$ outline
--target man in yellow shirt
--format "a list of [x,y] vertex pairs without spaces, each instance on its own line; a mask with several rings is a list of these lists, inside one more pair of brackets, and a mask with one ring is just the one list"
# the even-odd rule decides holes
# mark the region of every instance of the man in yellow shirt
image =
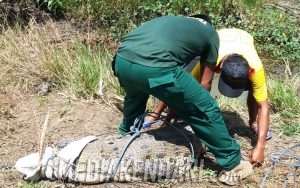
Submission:
[[[249,90],[247,102],[249,117],[249,125],[253,131],[257,134],[257,142],[255,148],[250,153],[250,162],[254,164],[259,164],[263,162],[264,158],[264,152],[266,141],[272,137],[271,132],[269,129],[269,106],[267,92],[266,80],[262,63],[255,49],[253,37],[248,33],[240,29],[233,28],[229,29],[222,29],[218,31],[218,33],[220,40],[219,54],[216,66],[208,66],[201,63],[201,62],[196,65],[191,72],[192,75],[205,89],[210,90],[214,72],[220,72],[220,77],[218,87],[221,94],[225,96],[234,98],[240,96],[245,90]],[[145,118],[145,125],[155,120],[156,116],[161,114],[161,113],[166,106],[163,102],[159,102],[153,113],[153,117],[149,116]]]

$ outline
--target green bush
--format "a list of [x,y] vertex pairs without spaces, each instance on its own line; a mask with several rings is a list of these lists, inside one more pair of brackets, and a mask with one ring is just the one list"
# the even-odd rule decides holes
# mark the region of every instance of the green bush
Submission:
[[117,0],[113,1],[109,0],[80,0],[76,1],[72,0],[38,0],[39,3],[55,14],[59,10],[64,10],[65,14],[70,18],[73,18],[80,22],[80,25],[87,27],[91,27],[100,28],[108,32],[117,40],[119,39],[130,30],[144,22],[153,18],[165,15],[186,15],[203,13],[208,14],[214,19],[216,24],[220,21],[229,25],[241,19],[239,11],[243,10],[243,6],[233,1],[221,0],[202,1],[196,0]]
[[246,30],[250,30],[255,39],[258,44],[257,46],[260,53],[262,53],[265,58],[271,58],[278,61],[289,60],[295,66],[300,58],[300,30],[299,23],[293,21],[289,15],[283,12],[273,8],[265,8],[255,14],[253,21],[249,21],[245,26]]
[[64,4],[64,0],[36,0],[36,2],[40,8],[44,9],[54,14],[58,14],[62,12],[62,10],[63,12],[65,7]]
[[299,23],[292,21],[290,15],[277,9],[264,6],[264,0],[212,0],[208,1],[200,0],[131,0],[115,0],[117,1],[105,0],[38,0],[47,4],[52,11],[59,8],[63,9],[68,17],[73,18],[79,21],[81,26],[85,28],[97,28],[109,33],[110,36],[117,41],[129,31],[144,22],[153,18],[165,15],[188,15],[201,13],[210,15],[216,28],[235,27],[241,28],[247,30],[254,36],[259,53],[264,57],[271,58],[277,61],[281,61],[287,58],[295,67],[296,61],[300,60],[299,29]]
[[[292,16],[286,12],[269,6],[265,6],[265,0],[212,0],[208,1],[204,0],[107,0],[34,0],[38,7],[49,12],[56,17],[59,18],[63,15],[68,18],[76,21],[81,28],[88,30],[95,29],[105,31],[109,36],[118,41],[129,31],[144,22],[153,18],[165,15],[187,15],[203,13],[207,14],[211,17],[216,28],[235,27],[241,28],[247,30],[254,36],[259,54],[265,58],[270,58],[275,61],[290,60],[292,68],[296,67],[300,58],[300,31],[299,22],[293,21]],[[30,9],[25,6],[32,7],[33,3],[29,0],[19,2],[15,1],[8,1],[5,6],[14,7],[17,3],[20,11]],[[1,27],[6,20],[5,14],[0,18]],[[6,9],[1,3],[2,14],[4,14]]]

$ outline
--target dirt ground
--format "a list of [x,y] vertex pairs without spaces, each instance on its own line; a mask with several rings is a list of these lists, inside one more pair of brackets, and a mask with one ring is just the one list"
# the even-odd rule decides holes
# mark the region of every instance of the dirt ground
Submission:
[[[121,112],[110,106],[101,99],[90,101],[72,100],[58,91],[54,91],[43,97],[38,97],[36,93],[25,93],[13,91],[3,90],[0,93],[0,120],[1,124],[0,129],[0,187],[19,187],[29,185],[22,178],[20,174],[16,172],[13,166],[17,159],[25,155],[38,151],[41,130],[48,112],[49,114],[49,121],[44,142],[44,146],[49,145],[55,145],[64,141],[69,140],[76,139],[84,136],[108,132],[117,132],[117,126],[120,121],[122,116]],[[197,183],[193,182],[182,182],[178,183],[170,181],[160,182],[119,183],[115,182],[89,186],[44,180],[37,184],[46,187],[188,187],[225,187],[216,180],[215,176],[211,175]],[[259,168],[255,168],[254,173],[244,181],[243,187],[257,187],[262,180],[264,173],[271,164],[270,155],[275,151],[285,149],[299,142],[299,138],[291,138],[283,136],[274,128],[272,139],[268,141],[265,163]],[[227,110],[223,110],[224,119],[232,136],[236,138],[242,147],[243,158],[248,159],[248,153],[255,139],[245,124],[246,119],[241,118],[239,114]],[[276,165],[266,182],[266,187],[274,187],[281,186],[289,169],[283,166]],[[204,167],[209,169],[216,170],[214,165],[204,163]],[[297,178],[297,184],[300,185],[299,172]],[[293,183],[291,180],[287,187],[292,187]]]

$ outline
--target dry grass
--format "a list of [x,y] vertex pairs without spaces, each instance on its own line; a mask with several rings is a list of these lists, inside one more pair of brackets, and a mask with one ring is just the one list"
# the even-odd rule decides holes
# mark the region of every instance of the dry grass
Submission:
[[[65,52],[64,54],[69,54],[67,51],[72,48],[76,42],[80,41],[79,33],[75,33],[69,24],[65,23],[56,23],[49,21],[44,25],[40,25],[32,21],[31,21],[28,27],[24,29],[7,29],[0,37],[0,59],[1,85],[17,86],[18,87],[27,90],[39,84],[43,80],[49,79],[52,75],[47,66],[53,61],[53,57],[55,57],[56,51]],[[66,56],[61,60],[66,63],[71,62],[71,57]]]
[[[78,32],[69,23],[57,23],[49,21],[43,25],[39,25],[32,21],[26,30],[15,30],[9,29],[0,36],[0,146],[0,165],[5,164],[11,165],[19,158],[27,154],[39,151],[39,144],[41,140],[40,134],[48,112],[47,130],[42,132],[46,135],[43,141],[43,145],[54,145],[68,139],[74,139],[91,134],[100,133],[104,131],[115,131],[123,115],[115,108],[115,103],[121,103],[122,98],[109,88],[111,83],[117,84],[115,78],[104,77],[102,91],[103,95],[98,98],[90,100],[80,100],[67,91],[63,91],[59,88],[44,96],[38,96],[36,91],[40,83],[44,80],[48,81],[54,78],[53,73],[48,65],[57,59],[66,64],[73,65],[75,59],[74,46],[84,40],[86,34]],[[229,127],[236,139],[241,143],[243,151],[243,157],[247,158],[248,152],[252,147],[251,142],[252,137],[248,133],[244,134],[243,130],[248,118],[245,102],[241,100],[234,100],[226,98],[219,98],[218,102],[225,113],[225,120]],[[268,142],[266,162],[262,168],[256,169],[254,174],[245,183],[245,187],[254,187],[259,184],[265,170],[270,164],[268,158],[271,153],[297,142],[299,138],[289,138],[281,135],[276,126],[283,120],[276,114],[271,114],[271,125],[274,129],[274,138]],[[33,187],[38,184],[29,185],[22,180],[17,172],[13,169],[0,171],[0,187],[15,187],[26,185]],[[182,184],[169,184],[165,183],[121,184],[102,184],[97,187],[199,187],[199,183],[193,184],[187,182]],[[282,183],[286,169],[279,166],[270,177],[267,187],[273,187],[277,184]],[[49,187],[65,187],[65,183],[43,181],[42,186]],[[201,182],[202,187],[221,187],[216,182],[210,181]],[[152,100],[148,106],[153,106]],[[79,187],[88,187],[80,184]]]
[[14,87],[21,91],[32,92],[41,92],[43,86],[49,83],[49,87],[59,87],[64,90],[64,94],[76,99],[78,97],[93,98],[95,94],[102,97],[105,92],[110,93],[106,97],[114,93],[118,95],[122,92],[116,79],[111,73],[110,63],[111,59],[110,51],[114,48],[116,44],[110,42],[106,35],[99,37],[96,33],[83,33],[67,22],[52,22],[51,20],[42,25],[32,21],[29,24],[25,29],[7,29],[0,37],[0,60],[0,85],[2,90],[10,90],[6,87]]

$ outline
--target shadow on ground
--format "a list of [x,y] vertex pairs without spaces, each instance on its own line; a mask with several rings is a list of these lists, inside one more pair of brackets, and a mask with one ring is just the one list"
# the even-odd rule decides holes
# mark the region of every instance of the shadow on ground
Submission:
[[236,137],[234,136],[237,135],[241,137],[248,138],[251,140],[251,146],[255,146],[257,140],[256,135],[254,135],[250,128],[241,117],[238,113],[229,111],[222,111],[222,114],[226,125],[229,132],[232,137]]

